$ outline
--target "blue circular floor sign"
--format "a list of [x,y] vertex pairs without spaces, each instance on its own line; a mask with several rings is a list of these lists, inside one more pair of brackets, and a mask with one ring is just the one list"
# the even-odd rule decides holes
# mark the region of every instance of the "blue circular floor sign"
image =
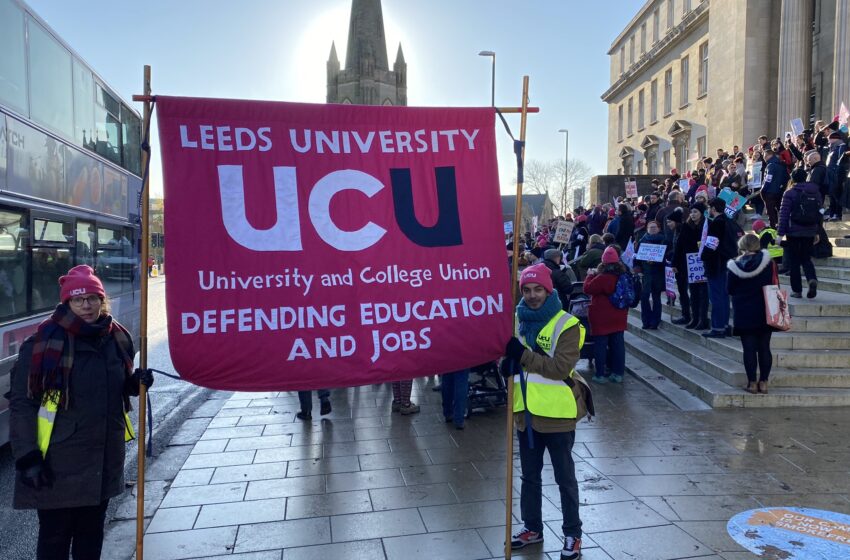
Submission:
[[783,507],[775,507],[749,510],[736,515],[729,520],[727,530],[730,536],[743,547],[762,558],[774,560],[827,560],[850,559],[850,516],[834,512],[807,508]]

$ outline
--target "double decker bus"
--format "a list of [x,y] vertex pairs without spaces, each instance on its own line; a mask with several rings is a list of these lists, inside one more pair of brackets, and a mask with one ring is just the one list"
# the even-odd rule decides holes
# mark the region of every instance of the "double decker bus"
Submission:
[[58,278],[79,263],[94,267],[112,301],[112,314],[137,337],[140,311],[140,237],[138,199],[141,188],[141,121],[140,116],[51,29],[21,0],[0,0],[0,446],[8,441],[9,403],[5,397],[10,385],[10,372],[21,344],[54,309],[59,299]]

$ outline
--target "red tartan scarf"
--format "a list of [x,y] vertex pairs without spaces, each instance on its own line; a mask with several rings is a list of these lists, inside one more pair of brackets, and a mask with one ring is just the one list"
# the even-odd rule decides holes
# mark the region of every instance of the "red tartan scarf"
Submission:
[[72,312],[67,304],[60,304],[56,308],[51,317],[40,324],[35,335],[28,382],[28,395],[32,398],[42,398],[46,396],[59,399],[59,405],[67,408],[70,376],[73,366],[75,338],[88,338],[105,337],[111,334],[125,365],[125,375],[128,379],[134,370],[132,344],[132,339],[128,331],[109,315],[101,317],[94,323],[89,324]]

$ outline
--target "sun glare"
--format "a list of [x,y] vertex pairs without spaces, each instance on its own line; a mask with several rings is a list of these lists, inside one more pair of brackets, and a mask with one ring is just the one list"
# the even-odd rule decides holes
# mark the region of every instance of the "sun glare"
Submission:
[[[283,88],[288,101],[322,103],[326,100],[327,73],[326,66],[332,43],[336,45],[337,54],[343,68],[345,62],[351,2],[346,0],[318,13],[304,26],[301,36],[297,38],[294,49],[290,53],[290,62],[289,66],[292,70],[292,75],[285,77],[287,82]],[[395,59],[401,35],[397,26],[384,11],[384,23],[390,70]],[[402,41],[403,49],[409,47]]]

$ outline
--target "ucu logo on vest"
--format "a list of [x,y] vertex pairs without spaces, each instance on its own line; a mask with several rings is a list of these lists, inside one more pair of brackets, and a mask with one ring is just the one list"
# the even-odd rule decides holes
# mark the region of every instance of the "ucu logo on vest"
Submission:
[[[230,237],[239,244],[254,251],[302,251],[302,240],[297,191],[296,168],[287,166],[273,167],[275,202],[277,221],[271,228],[261,230],[254,227],[247,220],[242,165],[218,165],[218,171],[223,223]],[[413,204],[413,195],[410,170],[406,168],[390,169],[395,220],[401,230],[410,241],[422,247],[442,247],[462,244],[454,167],[435,167],[438,207],[438,217],[433,226],[423,226],[416,217]],[[329,211],[331,200],[336,194],[345,190],[356,190],[371,198],[384,188],[384,184],[368,173],[348,169],[329,173],[316,182],[309,195],[308,212],[311,223],[321,238],[332,247],[345,251],[359,251],[375,245],[388,231],[371,221],[356,231],[343,231],[333,222]]]

